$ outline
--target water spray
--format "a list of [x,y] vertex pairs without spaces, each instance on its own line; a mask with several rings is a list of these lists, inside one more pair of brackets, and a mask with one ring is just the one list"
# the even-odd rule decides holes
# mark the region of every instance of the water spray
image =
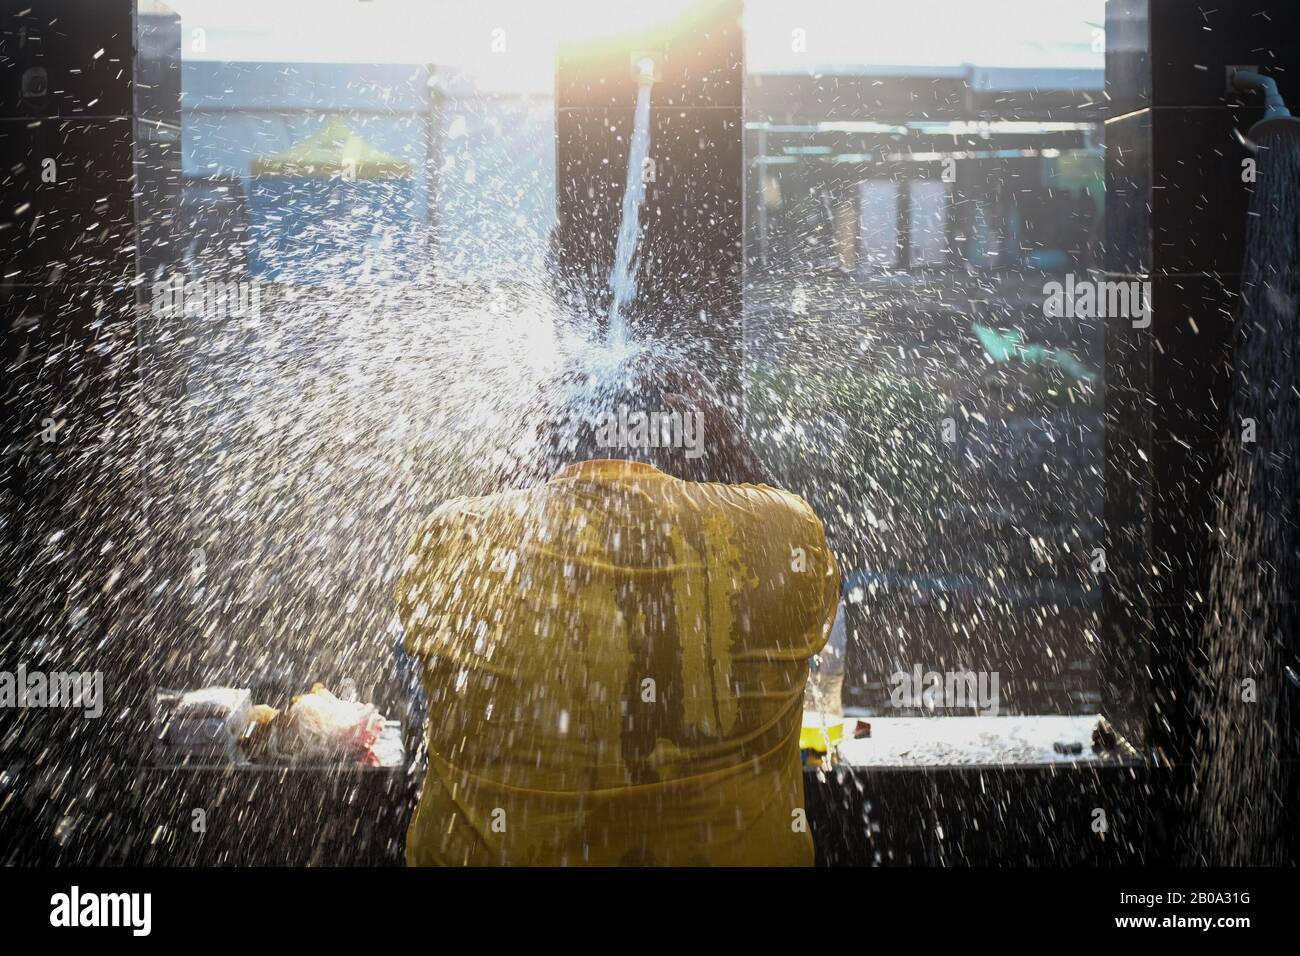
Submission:
[[634,56],[632,63],[638,85],[637,100],[615,258],[610,281],[613,296],[609,314],[608,343],[617,350],[626,344],[628,337],[627,321],[623,311],[636,293],[635,256],[640,227],[639,215],[646,191],[646,162],[649,155],[650,133],[650,105],[651,89],[656,79],[656,63],[650,56]]
[[[1195,762],[1196,815],[1189,831],[1190,861],[1237,865],[1277,865],[1289,859],[1286,819],[1280,810],[1300,784],[1294,760],[1300,735],[1300,701],[1290,680],[1300,657],[1300,627],[1295,600],[1300,573],[1300,495],[1300,395],[1293,384],[1300,378],[1300,350],[1295,346],[1300,282],[1300,122],[1289,113],[1273,80],[1248,69],[1231,73],[1232,88],[1262,95],[1266,115],[1248,131],[1249,144],[1259,155],[1247,222],[1240,298],[1235,319],[1231,393],[1228,403],[1222,473],[1215,488],[1214,554],[1210,562],[1207,613],[1202,638],[1204,661],[1195,709],[1202,723]],[[1259,705],[1242,706],[1245,681],[1259,685]],[[1260,799],[1260,794],[1276,794],[1278,799]]]

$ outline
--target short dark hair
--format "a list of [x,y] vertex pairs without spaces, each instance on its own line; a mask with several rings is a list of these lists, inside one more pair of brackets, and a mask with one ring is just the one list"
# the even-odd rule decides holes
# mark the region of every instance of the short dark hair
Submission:
[[[623,359],[607,363],[583,357],[569,361],[543,386],[538,418],[528,426],[532,460],[519,469],[526,477],[544,481],[568,465],[588,460],[613,458],[645,462],[670,475],[690,482],[771,483],[765,469],[753,450],[740,423],[723,398],[693,364],[677,353],[651,345],[640,347]],[[699,430],[699,448],[690,450],[675,442],[611,445],[601,428],[621,413],[691,415]]]

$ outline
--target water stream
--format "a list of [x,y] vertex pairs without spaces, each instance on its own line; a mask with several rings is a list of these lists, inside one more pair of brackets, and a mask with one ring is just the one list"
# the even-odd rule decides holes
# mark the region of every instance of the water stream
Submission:
[[636,252],[640,229],[639,213],[646,193],[646,165],[650,142],[650,99],[652,80],[652,64],[642,64],[621,216],[614,263],[610,279],[613,296],[609,312],[608,343],[617,350],[628,341],[627,319],[624,310],[636,294]]

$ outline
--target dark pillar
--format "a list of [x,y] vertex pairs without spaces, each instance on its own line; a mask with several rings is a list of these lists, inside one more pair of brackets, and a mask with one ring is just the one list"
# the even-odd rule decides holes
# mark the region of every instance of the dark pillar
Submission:
[[[33,733],[0,734],[0,748],[11,756],[70,761],[82,769],[109,759],[132,738],[116,720],[142,690],[142,609],[135,601],[161,580],[149,549],[144,436],[149,417],[140,386],[140,353],[155,331],[145,322],[151,275],[174,261],[180,188],[179,19],[157,3],[131,0],[0,2],[0,263],[1,394],[3,434],[0,491],[4,527],[0,563],[6,597],[0,604],[0,668],[23,664],[30,670],[104,672],[104,717],[87,722],[77,712],[23,712],[21,725]],[[56,729],[45,725],[66,716],[71,723]]]
[[1200,716],[1192,705],[1192,688],[1205,612],[1215,515],[1211,495],[1226,434],[1233,324],[1251,185],[1243,179],[1243,161],[1251,155],[1237,138],[1262,116],[1257,100],[1244,100],[1227,89],[1226,68],[1251,64],[1274,76],[1293,105],[1300,95],[1300,7],[1261,0],[1244,0],[1212,10],[1179,0],[1111,0],[1107,20],[1107,89],[1112,117],[1107,123],[1107,279],[1150,280],[1152,321],[1146,329],[1115,319],[1107,328],[1107,511],[1109,574],[1104,644],[1107,705],[1127,736],[1155,759],[1180,764],[1190,758]]
[[742,332],[743,149],[742,136],[743,50],[739,0],[704,0],[693,12],[654,30],[561,48],[557,72],[557,222],[553,245],[559,271],[577,294],[575,306],[583,321],[600,322],[610,303],[609,278],[620,221],[637,89],[632,58],[646,54],[655,60],[658,79],[652,91],[650,156],[653,169],[641,215],[637,297],[630,314],[636,335],[657,337],[690,351],[713,381],[734,397],[739,390]]

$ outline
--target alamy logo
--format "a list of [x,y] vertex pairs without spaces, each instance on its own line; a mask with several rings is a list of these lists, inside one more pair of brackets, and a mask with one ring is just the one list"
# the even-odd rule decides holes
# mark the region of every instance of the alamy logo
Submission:
[[1074,274],[1066,274],[1064,283],[1055,280],[1046,282],[1043,287],[1044,301],[1042,309],[1045,316],[1063,318],[1121,318],[1130,319],[1134,328],[1145,328],[1150,325],[1151,282],[1145,281],[1108,281],[1076,280]]
[[151,309],[153,314],[160,317],[198,316],[207,319],[244,318],[259,318],[261,313],[261,291],[260,282],[200,280],[186,282],[179,276],[153,283]]
[[946,672],[926,671],[917,663],[911,673],[900,670],[890,676],[891,691],[890,700],[893,707],[922,707],[929,709],[973,708],[982,716],[995,716],[999,709],[999,672],[950,671]]
[[24,664],[19,664],[15,672],[0,671],[0,707],[35,708],[82,708],[85,719],[97,718],[103,715],[103,672],[56,672],[28,671]]
[[619,406],[616,412],[608,412],[597,420],[595,436],[598,447],[615,449],[683,448],[688,459],[698,459],[703,453],[703,415],[697,411],[683,413],[676,411],[631,411],[625,406]]
[[50,924],[54,927],[66,928],[87,927],[129,927],[137,937],[150,935],[151,929],[151,893],[117,893],[81,892],[75,884],[68,893],[56,893],[51,898]]

